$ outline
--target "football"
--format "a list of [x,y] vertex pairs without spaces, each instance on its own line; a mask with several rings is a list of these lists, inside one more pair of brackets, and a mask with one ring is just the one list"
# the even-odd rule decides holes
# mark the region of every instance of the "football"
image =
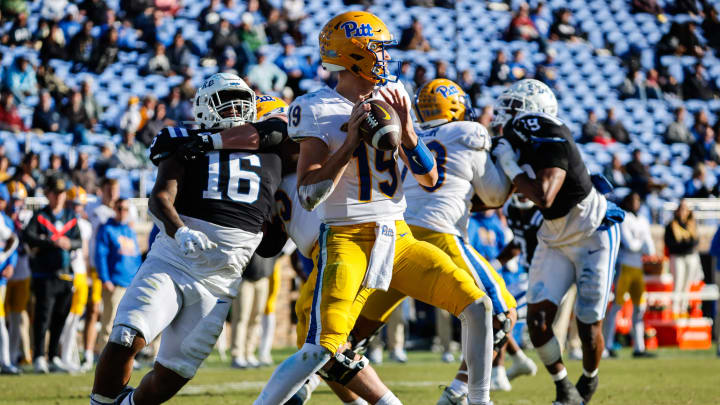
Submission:
[[401,134],[400,120],[398,115],[394,109],[385,101],[377,99],[371,99],[365,102],[370,104],[371,108],[365,120],[362,121],[359,128],[360,134],[364,141],[376,149],[383,150],[393,150],[399,146]]

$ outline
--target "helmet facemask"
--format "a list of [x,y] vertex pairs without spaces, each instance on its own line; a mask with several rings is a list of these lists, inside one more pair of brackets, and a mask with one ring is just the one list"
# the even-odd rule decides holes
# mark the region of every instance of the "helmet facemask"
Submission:
[[371,72],[375,79],[378,81],[378,85],[384,85],[389,82],[394,83],[399,80],[398,75],[391,72],[391,65],[392,67],[392,71],[399,72],[400,70],[401,61],[393,61],[386,49],[393,46],[397,46],[397,40],[382,41],[370,40],[367,45],[366,49],[372,53],[375,59]]
[[214,120],[212,127],[228,128],[255,121],[256,111],[254,103],[254,94],[242,89],[229,89],[215,92],[209,95],[206,101],[210,110],[211,116]]

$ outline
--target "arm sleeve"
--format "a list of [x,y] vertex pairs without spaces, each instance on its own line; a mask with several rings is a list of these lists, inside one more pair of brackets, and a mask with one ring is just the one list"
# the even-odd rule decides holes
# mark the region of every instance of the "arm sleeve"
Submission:
[[110,280],[108,261],[109,248],[106,227],[107,226],[103,225],[99,228],[96,238],[95,253],[95,265],[98,276],[103,283]]
[[23,239],[30,247],[47,248],[54,247],[53,242],[43,236],[46,236],[40,232],[40,225],[38,221],[38,213],[36,213],[25,228],[23,232]]

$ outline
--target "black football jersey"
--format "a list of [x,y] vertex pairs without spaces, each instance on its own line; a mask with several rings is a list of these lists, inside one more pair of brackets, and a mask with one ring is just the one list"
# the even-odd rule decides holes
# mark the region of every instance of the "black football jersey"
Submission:
[[519,259],[521,266],[528,269],[538,243],[537,237],[537,233],[542,223],[543,218],[539,208],[533,205],[530,209],[521,209],[509,204],[506,211],[506,215],[508,226],[513,233],[513,243],[520,247],[521,253]]
[[519,166],[526,164],[532,168],[534,173],[546,168],[556,167],[566,171],[566,176],[563,184],[551,207],[541,210],[544,219],[554,219],[563,217],[589,194],[593,186],[589,174],[569,129],[558,119],[543,113],[526,113],[513,119],[509,126],[504,130],[504,137],[508,138],[520,153]]
[[[270,216],[271,208],[274,203],[274,194],[281,182],[282,161],[280,154],[280,146],[258,151],[228,150],[211,151],[196,159],[183,162],[184,173],[178,184],[178,191],[174,206],[179,214],[207,221],[221,226],[241,229],[253,233],[260,232],[263,224]],[[172,153],[193,136],[218,131],[196,130],[169,127],[162,130],[156,137],[153,143],[157,152],[162,141],[163,150]]]

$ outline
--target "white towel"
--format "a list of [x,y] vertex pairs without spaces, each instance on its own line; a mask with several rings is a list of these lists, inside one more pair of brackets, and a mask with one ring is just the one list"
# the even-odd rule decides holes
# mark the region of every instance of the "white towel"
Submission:
[[376,232],[376,239],[371,252],[367,270],[363,282],[363,286],[374,289],[379,289],[385,291],[389,288],[392,277],[394,257],[395,255],[395,221],[384,221],[376,223],[375,234]]

